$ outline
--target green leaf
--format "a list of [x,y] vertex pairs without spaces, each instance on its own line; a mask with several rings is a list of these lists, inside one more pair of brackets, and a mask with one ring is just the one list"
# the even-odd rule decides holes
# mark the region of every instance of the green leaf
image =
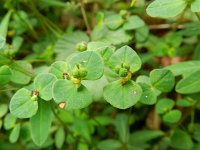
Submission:
[[6,104],[0,104],[0,118],[1,118],[7,113],[8,109],[8,105]]
[[66,62],[62,61],[58,61],[54,62],[52,65],[51,63],[50,71],[49,72],[53,74],[59,79],[63,79],[64,78],[63,75],[64,73],[68,73],[68,66]]
[[12,74],[11,81],[18,84],[26,84],[30,82],[31,78],[32,76],[33,78],[33,73],[31,64],[25,61],[16,61],[12,64],[11,64],[10,68],[12,69]]
[[138,42],[145,42],[143,41],[147,40],[149,34],[149,30],[148,26],[144,25],[146,26],[143,26],[139,28],[137,28],[137,30],[135,32],[135,37]]
[[34,86],[35,90],[39,92],[39,96],[43,99],[47,101],[52,99],[52,89],[53,85],[56,80],[56,77],[52,74],[46,73],[42,73],[44,74],[39,74],[34,80]]
[[7,84],[7,82],[8,84],[11,79],[12,74],[11,70],[8,66],[4,65],[5,66],[1,66],[0,69],[0,86],[3,86]]
[[65,139],[65,132],[63,128],[60,128],[56,131],[55,136],[55,144],[57,149],[61,149],[64,143]]
[[191,7],[192,12],[200,12],[200,0],[194,0],[193,2],[192,0]]
[[83,42],[88,42],[89,40],[89,38],[86,33],[80,31],[76,31],[76,32],[67,33],[62,36],[56,43],[53,49],[54,49],[54,50],[57,54],[57,60],[65,60],[70,54],[74,53],[74,52],[76,49],[76,44]]
[[131,16],[130,16],[124,24],[123,27],[125,30],[133,30],[141,27],[145,25],[144,21],[139,17],[135,15]]
[[189,99],[185,99],[187,98],[183,99],[179,99],[176,101],[176,105],[182,107],[189,107],[193,105],[194,105],[194,101],[192,101]]
[[120,150],[122,147],[122,145],[120,141],[112,139],[106,139],[108,140],[101,141],[97,146],[98,149],[101,150],[106,150],[104,149],[111,150]]
[[53,97],[56,103],[66,102],[66,109],[78,109],[86,107],[91,103],[92,103],[92,96],[88,90],[82,85],[77,89],[76,83],[75,85],[72,81],[66,80],[57,80],[54,85],[53,88]]
[[126,143],[128,141],[129,137],[129,132],[130,134],[129,129],[128,120],[128,116],[124,114],[119,114],[116,118],[115,124],[116,130],[119,136],[120,140],[124,143]]
[[106,101],[115,107],[121,109],[126,109],[132,106],[138,102],[141,97],[142,93],[142,89],[141,88],[138,84],[133,81],[129,81],[125,84],[123,85],[121,84],[121,80],[117,80],[109,84],[104,88],[103,95]]
[[20,124],[19,124],[15,125],[15,126],[11,132],[9,136],[9,141],[10,143],[14,143],[18,140],[20,132]]
[[178,15],[186,8],[187,4],[188,3],[184,0],[156,0],[154,1],[148,6],[146,10],[148,15],[150,15],[152,17],[156,17],[165,18],[174,17]]
[[50,130],[53,117],[50,105],[50,102],[42,101],[44,100],[39,100],[39,105],[38,112],[31,118],[30,119],[31,135],[33,140],[35,144],[39,146],[43,144],[47,139],[49,135]]
[[1,35],[0,36],[0,51],[3,47],[4,49],[4,47],[6,43],[6,39]]
[[159,114],[162,114],[170,110],[174,107],[175,103],[173,100],[166,98],[162,98],[164,99],[160,99],[156,105],[155,108],[156,108],[156,112]]
[[171,138],[171,144],[172,148],[179,149],[185,149],[183,150],[188,149],[188,150],[191,149],[193,147],[193,143],[190,136],[185,132],[181,130],[177,129],[179,130],[176,130],[173,134]]
[[175,76],[184,75],[190,73],[190,74],[199,70],[200,70],[200,61],[185,61],[187,62],[182,62],[166,67],[166,69],[169,69],[174,75]]
[[116,30],[109,30],[106,26],[102,26],[99,30],[99,28],[95,28],[92,33],[92,41],[96,41],[103,42],[110,44],[116,45],[120,46],[118,45],[126,44],[133,39],[133,34],[125,31],[123,28],[120,28]]
[[155,129],[155,131],[149,130],[140,130],[142,131],[137,131],[131,134],[130,136],[130,140],[133,145],[142,144],[140,143],[145,143],[152,140],[162,136],[164,136],[164,132],[160,131],[156,131]]
[[140,101],[141,103],[149,105],[155,104],[157,100],[157,96],[152,86],[149,85],[145,83],[139,83],[139,84],[141,87],[143,92],[142,93],[142,97],[141,95]]
[[72,72],[76,66],[76,65],[80,64],[87,69],[87,73],[86,77],[83,78],[86,80],[95,80],[100,78],[101,77],[102,77],[104,69],[103,61],[98,53],[93,51],[87,51],[79,53],[78,54],[73,56],[68,60],[69,66],[69,71]]
[[124,22],[123,17],[122,19],[121,15],[117,14],[114,14],[110,15],[105,18],[105,22],[108,27],[109,28],[113,30],[114,30],[120,27]]
[[9,10],[11,11],[8,11],[6,15],[5,15],[1,21],[0,26],[0,36],[4,37],[5,39],[7,35],[8,26],[11,15],[13,11],[14,10]]
[[180,110],[174,109],[175,110],[171,110],[165,114],[164,114],[163,118],[164,122],[171,123],[177,123],[181,118],[182,114]]
[[15,125],[16,121],[16,117],[13,115],[9,113],[9,114],[6,115],[4,121],[4,128],[7,130],[12,129]]
[[38,102],[32,99],[31,98],[31,91],[28,90],[24,88],[23,88],[19,90],[13,95],[13,97],[11,99],[9,107],[11,113],[17,117],[20,118],[29,118],[36,114],[38,107]]
[[193,73],[185,78],[184,78],[177,83],[176,88],[175,88],[177,92],[183,94],[187,94],[196,93],[200,91],[200,85],[199,87],[200,81],[200,70],[198,71],[197,71]]
[[154,70],[150,72],[150,79],[153,86],[159,90],[163,92],[168,92],[172,90],[174,86],[175,82],[175,79],[171,71],[166,69],[154,69]]
[[113,69],[114,69],[118,66],[124,63],[129,66],[130,66],[130,70],[132,73],[135,72],[141,68],[141,61],[138,55],[137,54],[131,47],[127,46],[124,46],[122,47],[115,52],[111,57],[109,61],[109,66]]
[[89,150],[89,145],[85,143],[78,143],[78,145],[77,150]]

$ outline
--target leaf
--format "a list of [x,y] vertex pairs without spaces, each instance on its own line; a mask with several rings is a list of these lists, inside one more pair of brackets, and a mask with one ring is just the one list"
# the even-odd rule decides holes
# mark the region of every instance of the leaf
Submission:
[[174,86],[175,82],[175,79],[171,71],[166,69],[154,69],[154,70],[150,72],[150,79],[153,86],[159,90],[163,92],[168,92],[172,90]]
[[122,145],[120,141],[112,139],[106,139],[108,140],[101,141],[97,146],[98,149],[101,150],[106,150],[104,149],[111,150],[120,150],[122,147]]
[[124,63],[129,66],[130,66],[130,70],[132,73],[135,72],[141,68],[141,61],[139,57],[135,51],[130,47],[128,46],[124,46],[122,47],[115,52],[110,58],[109,62],[109,66],[113,69],[115,69],[115,67],[120,65]]
[[11,11],[8,11],[6,15],[5,15],[1,21],[0,26],[0,36],[4,37],[5,39],[7,35],[8,26],[10,18],[12,14],[13,10],[9,10]]
[[35,90],[39,92],[39,96],[43,99],[47,101],[52,99],[52,89],[53,85],[56,80],[56,77],[52,74],[47,73],[44,73],[40,74],[37,76],[36,77],[34,80],[34,86]]
[[63,79],[63,75],[64,73],[68,73],[68,66],[66,62],[62,61],[58,61],[54,62],[52,65],[51,63],[50,71],[49,72],[53,74],[59,79]]
[[71,54],[76,50],[76,44],[80,43],[81,42],[88,42],[89,40],[89,38],[86,33],[80,31],[76,31],[76,32],[67,33],[62,36],[56,43],[53,49],[54,49],[54,50],[57,54],[57,60],[64,60]]
[[108,27],[109,28],[113,30],[114,30],[120,27],[124,22],[124,21],[121,15],[117,14],[113,14],[108,16],[105,18],[105,23]]
[[50,104],[49,102],[46,102],[42,100],[39,100],[39,105],[38,112],[31,118],[30,119],[31,135],[34,143],[39,146],[43,144],[47,139],[49,135],[50,130],[53,117],[51,109]]
[[182,107],[190,107],[190,106],[194,105],[195,102],[190,100],[191,99],[184,98],[186,99],[179,99],[176,101],[176,105]]
[[184,75],[189,73],[187,72],[191,73],[195,72],[199,70],[200,70],[200,61],[185,61],[187,62],[182,62],[166,67],[166,69],[169,69],[173,74],[175,76]]
[[124,28],[120,28],[116,30],[110,30],[105,26],[100,27],[102,28],[95,28],[92,33],[92,41],[104,42],[110,44],[116,45],[120,46],[118,45],[126,44],[133,39],[133,34],[125,31],[125,30],[122,29]]
[[168,18],[177,16],[178,15],[186,8],[187,4],[188,3],[184,0],[156,0],[154,1],[148,6],[146,10],[148,15],[152,17]]
[[4,127],[7,131],[8,130],[12,129],[15,125],[16,121],[16,117],[13,115],[9,113],[5,116],[4,121]]
[[123,29],[128,30],[133,30],[141,27],[145,25],[144,21],[139,17],[135,15],[131,16],[130,16],[124,24],[123,27]]
[[14,143],[18,140],[20,132],[20,124],[16,124],[12,131],[11,132],[9,136],[9,141],[10,143]]
[[128,120],[128,116],[124,114],[119,114],[116,118],[115,124],[116,130],[119,136],[121,142],[122,141],[124,143],[128,142],[129,136],[129,131],[130,133],[129,129]]
[[191,11],[194,12],[200,12],[200,0],[194,0],[193,2],[192,0],[191,7]]
[[140,130],[142,131],[137,131],[131,134],[130,136],[130,140],[133,145],[142,144],[140,143],[145,143],[152,140],[162,136],[164,136],[164,132],[160,131],[144,130]]
[[145,42],[143,41],[147,40],[149,34],[149,30],[148,26],[144,25],[146,26],[143,26],[139,28],[137,28],[137,30],[135,32],[135,37],[138,42]]
[[8,84],[11,78],[12,74],[11,70],[8,66],[4,65],[5,66],[1,66],[0,69],[0,86],[3,86],[7,84],[7,82]]
[[175,89],[176,89],[177,92],[183,94],[187,94],[196,93],[200,91],[200,86],[199,88],[200,80],[200,70],[198,71],[197,71],[193,73],[185,78],[181,79],[177,84]]
[[38,102],[32,99],[31,98],[31,92],[28,90],[24,88],[22,88],[16,92],[11,99],[9,107],[11,113],[17,117],[20,118],[29,118],[36,114],[38,107]]
[[85,78],[83,79],[88,80],[95,80],[101,78],[103,74],[104,68],[103,61],[98,53],[93,51],[87,51],[79,53],[78,54],[71,57],[72,58],[68,60],[69,66],[69,71],[72,72],[76,66],[76,65],[80,64],[87,69],[87,74]]
[[4,49],[4,47],[6,43],[6,39],[1,35],[0,36],[0,51],[3,47]]
[[141,103],[149,105],[155,104],[157,100],[157,96],[152,86],[149,85],[145,83],[139,83],[139,84],[141,87],[143,92],[142,93],[142,97],[141,95],[140,101]]
[[155,108],[156,108],[156,112],[159,114],[162,114],[170,110],[174,107],[175,103],[173,100],[166,98],[162,98],[164,99],[160,99],[156,105]]
[[92,96],[88,90],[82,85],[77,89],[76,83],[75,85],[72,81],[66,80],[57,80],[54,85],[53,88],[53,99],[54,99],[56,103],[66,102],[66,109],[79,109],[87,107],[91,102],[92,104]]
[[85,143],[78,143],[78,145],[77,150],[89,150],[89,145]]
[[32,76],[33,78],[32,68],[31,64],[25,61],[16,61],[12,64],[11,64],[10,68],[12,69],[12,74],[11,81],[18,84],[26,84],[30,82],[31,78]]
[[6,104],[0,104],[0,118],[2,118],[8,111],[8,105]]
[[191,149],[193,147],[193,143],[190,136],[185,132],[181,130],[177,129],[173,134],[171,138],[171,144],[172,148],[179,149]]
[[164,122],[171,123],[177,123],[181,118],[182,114],[180,110],[174,109],[175,110],[171,110],[165,114],[164,114],[163,118]]
[[58,128],[55,134],[55,144],[57,149],[61,149],[64,143],[65,139],[65,132],[63,128],[59,128],[59,130]]
[[105,100],[113,106],[120,109],[126,109],[132,106],[138,102],[141,97],[142,93],[142,89],[141,88],[138,84],[133,81],[130,81],[123,85],[121,84],[121,80],[118,80],[111,83],[106,86],[105,87],[103,93],[103,97],[104,95]]

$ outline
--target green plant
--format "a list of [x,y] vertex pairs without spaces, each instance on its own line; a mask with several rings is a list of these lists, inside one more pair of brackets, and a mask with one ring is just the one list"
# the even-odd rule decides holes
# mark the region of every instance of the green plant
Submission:
[[[144,0],[127,2],[116,0],[105,1],[95,0],[85,1],[74,0],[67,2],[60,0],[41,0],[37,2],[33,0],[5,1],[0,1],[0,7],[3,13],[0,25],[0,99],[3,99],[0,103],[0,149],[76,149],[80,150],[97,149],[104,149],[115,150],[119,149],[130,150],[186,149],[188,150],[199,149],[200,143],[199,132],[200,128],[198,115],[200,108],[199,102],[200,84],[200,55],[199,50],[200,46],[198,42],[200,33],[199,22],[200,0],[155,0],[150,3]],[[158,21],[145,15],[145,10],[150,17],[165,18]],[[8,143],[18,143],[13,145]]]

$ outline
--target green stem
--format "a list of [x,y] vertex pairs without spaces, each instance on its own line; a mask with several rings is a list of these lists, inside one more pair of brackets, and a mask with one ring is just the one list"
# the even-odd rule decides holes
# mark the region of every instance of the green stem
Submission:
[[172,25],[172,30],[175,31],[176,31],[180,23],[181,23],[186,11],[187,7],[186,7],[181,14],[179,18],[175,24],[174,25],[173,27]]
[[87,31],[90,35],[91,32],[91,30],[87,17],[86,12],[84,6],[83,0],[80,0],[80,4],[81,10],[82,15],[87,29]]

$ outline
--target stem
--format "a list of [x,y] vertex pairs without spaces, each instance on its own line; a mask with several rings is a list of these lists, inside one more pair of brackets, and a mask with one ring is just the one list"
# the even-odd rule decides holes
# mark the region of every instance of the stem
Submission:
[[76,141],[86,144],[88,144],[87,140],[85,138],[84,140],[86,141],[83,141],[78,137],[74,135],[72,131],[67,128],[65,124],[62,120],[57,114],[55,111],[55,109],[53,105],[54,105],[52,100],[51,105],[51,109],[53,113],[56,118],[60,123],[63,127],[65,131],[69,133]]
[[173,31],[176,31],[184,16],[186,11],[187,7],[186,7],[181,14],[179,18],[172,28]]
[[80,0],[80,6],[82,15],[87,29],[87,31],[90,35],[91,32],[91,30],[87,17],[86,12],[84,6],[83,0]]

